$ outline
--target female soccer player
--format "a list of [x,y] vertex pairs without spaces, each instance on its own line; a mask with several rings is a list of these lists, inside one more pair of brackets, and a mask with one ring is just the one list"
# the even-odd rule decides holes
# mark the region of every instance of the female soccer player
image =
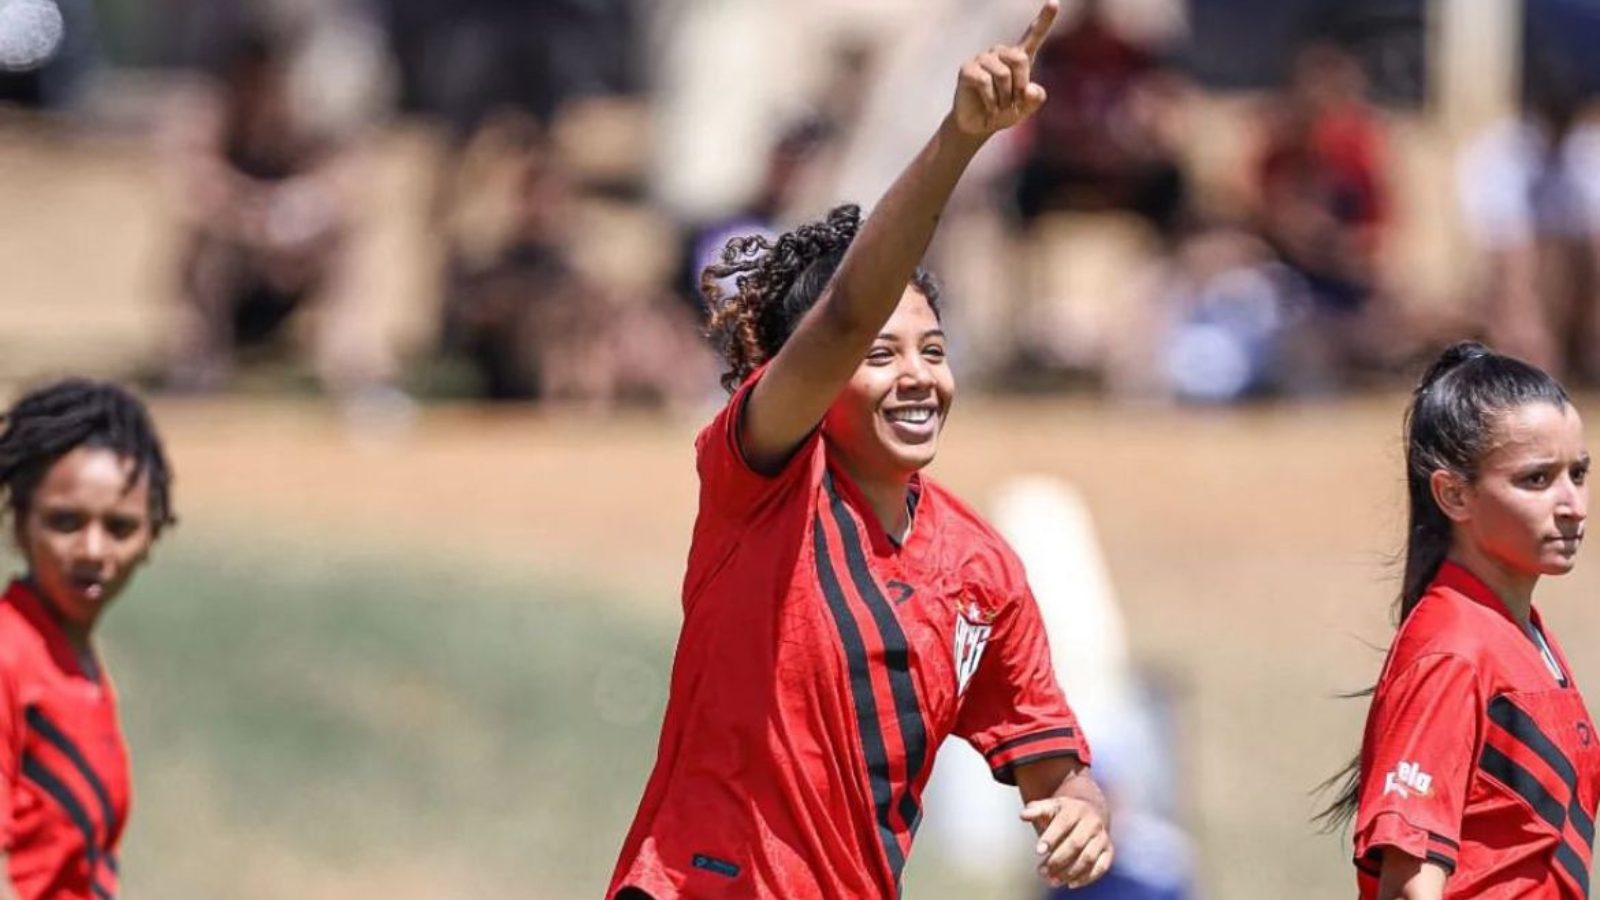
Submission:
[[11,582],[0,602],[0,847],[5,854],[0,899],[107,900],[118,893],[117,849],[128,811],[130,787],[127,754],[117,718],[115,690],[94,649],[92,633],[99,618],[144,560],[154,540],[173,519],[169,499],[170,472],[158,437],[142,403],[115,385],[74,379],[26,393],[5,415],[0,433],[0,477],[27,574]]
[[[1020,787],[1023,816],[1038,828],[1039,873],[1053,883],[1086,884],[1102,876],[1112,862],[1103,798],[1086,771],[1089,749],[1055,681],[1039,616],[1016,557],[988,524],[919,470],[932,460],[954,393],[933,281],[917,267],[952,188],[986,138],[1033,115],[1046,98],[1029,77],[1031,60],[1058,10],[1049,0],[1018,45],[996,47],[963,66],[951,112],[864,224],[852,206],[774,240],[735,239],[705,277],[714,334],[722,339],[733,398],[696,441],[701,495],[683,593],[685,615],[656,764],[607,893],[615,897],[863,898],[897,896],[935,749],[946,735],[959,734],[985,755],[997,779]],[[738,291],[724,297],[714,282],[731,276]]]
[[1373,694],[1362,750],[1328,815],[1332,821],[1355,818],[1354,858],[1363,900],[1438,900],[1445,897],[1587,898],[1595,807],[1600,795],[1600,746],[1566,660],[1532,603],[1539,577],[1571,570],[1585,527],[1589,454],[1584,450],[1582,423],[1561,385],[1537,368],[1469,342],[1446,349],[1417,386],[1407,417],[1408,539],[1399,614],[1401,623]]

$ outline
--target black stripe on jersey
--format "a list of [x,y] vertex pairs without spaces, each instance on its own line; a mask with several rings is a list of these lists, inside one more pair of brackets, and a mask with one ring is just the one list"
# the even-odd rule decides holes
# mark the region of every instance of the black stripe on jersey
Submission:
[[814,517],[814,549],[818,578],[845,652],[858,729],[867,768],[870,788],[874,801],[880,841],[896,883],[905,862],[889,820],[892,793],[887,754],[880,726],[865,645],[830,559],[824,524],[820,512]]
[[921,810],[912,788],[927,763],[928,741],[921,704],[910,671],[910,655],[908,643],[888,601],[873,578],[861,546],[859,531],[833,481],[832,473],[824,476],[833,515],[843,542],[847,562],[856,590],[870,610],[885,651],[885,663],[906,758],[906,784],[898,803],[899,817],[913,836],[920,822]]
[[1566,813],[1586,845],[1593,845],[1595,828],[1593,818],[1583,809],[1579,798],[1577,774],[1575,768],[1564,753],[1538,726],[1534,719],[1504,696],[1496,696],[1488,705],[1489,718],[1541,758],[1558,776],[1566,786],[1570,800]]
[[1566,817],[1565,811],[1538,780],[1536,776],[1491,745],[1485,744],[1479,766],[1528,802],[1535,812],[1559,833],[1563,833]]
[[113,874],[119,874],[119,864],[117,856],[114,852],[109,852],[104,855],[103,861]]
[[101,900],[115,900],[114,895],[96,882],[92,886],[92,890],[95,896]]
[[1428,837],[1431,841],[1442,844],[1454,850],[1459,851],[1460,847],[1458,842],[1442,835],[1432,832],[1427,832]]
[[22,760],[22,773],[24,777],[34,782],[57,802],[79,830],[84,840],[86,857],[92,870],[96,866],[99,855],[99,849],[95,841],[93,827],[87,812],[63,781],[35,758],[32,754],[25,753]]
[[1040,741],[1059,738],[1066,739],[1072,739],[1077,735],[1073,727],[1057,727],[1017,737],[1001,742],[985,754],[986,757],[992,757],[1019,746]]
[[107,844],[114,832],[116,821],[112,802],[102,780],[78,748],[62,730],[33,705],[26,708],[26,720],[30,727],[46,741],[57,749],[70,761],[96,797],[102,813],[102,823]]
[[1582,896],[1587,898],[1589,894],[1589,871],[1578,854],[1568,843],[1564,841],[1557,846],[1555,853],[1555,859],[1567,872],[1581,888]]
[[1457,865],[1454,859],[1440,852],[1432,850],[1428,850],[1425,855],[1425,859],[1438,865],[1445,869],[1448,874],[1454,874]]

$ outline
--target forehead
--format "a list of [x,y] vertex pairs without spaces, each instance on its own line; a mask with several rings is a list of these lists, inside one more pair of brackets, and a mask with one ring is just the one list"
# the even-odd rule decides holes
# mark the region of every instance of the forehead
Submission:
[[899,336],[918,335],[941,328],[938,318],[926,297],[914,286],[908,286],[901,298],[895,310],[880,332]]
[[106,448],[78,447],[58,459],[45,474],[35,491],[33,503],[49,505],[69,504],[93,508],[141,507],[149,502],[149,481],[146,473],[130,486],[127,479],[133,467],[133,461]]
[[1506,460],[1534,455],[1577,456],[1583,452],[1583,428],[1580,415],[1572,405],[1535,402],[1525,404],[1500,413],[1493,419],[1494,439],[1489,455],[1490,459]]

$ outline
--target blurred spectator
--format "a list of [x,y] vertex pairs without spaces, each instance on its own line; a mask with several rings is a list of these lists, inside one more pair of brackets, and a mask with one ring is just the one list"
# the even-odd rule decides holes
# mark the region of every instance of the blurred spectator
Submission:
[[171,135],[183,241],[178,271],[182,318],[167,375],[168,386],[179,391],[209,391],[229,384],[241,353],[269,350],[288,339],[289,326],[302,312],[317,306],[316,365],[324,382],[341,393],[362,391],[380,380],[371,355],[351,351],[366,339],[346,333],[372,330],[360,318],[328,307],[350,302],[351,292],[337,289],[348,263],[354,205],[347,142],[312,125],[291,92],[291,47],[287,41],[263,28],[243,31],[230,42],[214,81],[178,105]]
[[[442,319],[442,350],[467,363],[480,394],[494,400],[544,400],[604,407],[635,400],[668,405],[696,402],[714,381],[709,352],[698,335],[698,319],[669,288],[674,257],[670,230],[655,213],[626,198],[608,197],[576,172],[558,134],[595,133],[588,128],[561,128],[548,134],[526,117],[510,116],[488,123],[461,153],[462,166],[446,192],[451,201],[442,218],[448,256]],[[570,108],[567,115],[582,115],[583,106]]]
[[1043,44],[1034,66],[1034,80],[1046,88],[1050,98],[1025,138],[1026,150],[1014,184],[1017,213],[1025,224],[1050,211],[1092,212],[1120,210],[1136,213],[1164,235],[1175,230],[1185,201],[1185,180],[1154,116],[1173,88],[1152,52],[1120,35],[1105,18],[1102,0],[1083,0],[1076,21]]
[[1389,201],[1383,181],[1385,161],[1381,121],[1365,98],[1365,79],[1358,61],[1332,45],[1309,46],[1299,56],[1290,90],[1268,106],[1266,143],[1257,168],[1258,196],[1256,216],[1263,235],[1287,264],[1306,279],[1318,308],[1339,313],[1358,313],[1375,290],[1376,264]]
[[1546,68],[1530,76],[1525,115],[1493,126],[1465,148],[1458,170],[1459,192],[1468,233],[1488,255],[1490,266],[1485,326],[1492,343],[1565,379],[1593,383],[1600,378],[1600,360],[1595,349],[1597,296],[1596,241],[1600,239],[1600,129],[1583,114],[1589,99],[1574,87],[1575,80]]

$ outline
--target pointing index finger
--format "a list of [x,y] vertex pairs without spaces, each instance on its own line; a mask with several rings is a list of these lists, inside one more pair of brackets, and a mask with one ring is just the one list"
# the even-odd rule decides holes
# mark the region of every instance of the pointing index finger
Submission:
[[1019,46],[1032,58],[1037,54],[1051,28],[1060,8],[1059,0],[1046,0],[1020,41]]

